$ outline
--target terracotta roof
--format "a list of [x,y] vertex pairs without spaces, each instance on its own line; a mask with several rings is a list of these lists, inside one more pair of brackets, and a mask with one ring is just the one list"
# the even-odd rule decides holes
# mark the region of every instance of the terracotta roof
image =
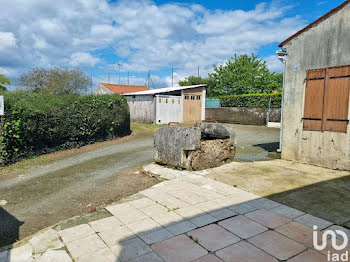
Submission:
[[126,85],[115,84],[103,83],[101,83],[99,84],[107,88],[117,94],[131,93],[143,91],[150,90],[147,86]]
[[315,25],[326,19],[331,15],[341,9],[346,5],[350,3],[350,0],[346,0],[346,1],[337,7],[333,9],[327,13],[316,20],[312,23],[302,29],[287,39],[280,44],[279,47],[282,47],[288,42],[302,33]]

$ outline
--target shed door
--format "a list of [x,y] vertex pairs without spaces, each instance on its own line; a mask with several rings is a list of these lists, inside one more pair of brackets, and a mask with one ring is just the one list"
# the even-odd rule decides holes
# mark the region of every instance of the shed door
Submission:
[[201,121],[202,119],[202,99],[203,101],[202,93],[184,93],[184,122],[194,122]]
[[182,97],[178,96],[163,96],[159,95],[157,96],[156,97],[156,123],[159,124],[167,124],[170,122],[182,122],[182,113],[183,115],[182,107],[183,109],[182,102]]

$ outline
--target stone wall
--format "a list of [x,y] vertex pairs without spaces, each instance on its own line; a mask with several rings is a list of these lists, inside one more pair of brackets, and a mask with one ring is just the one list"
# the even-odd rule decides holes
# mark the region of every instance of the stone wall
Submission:
[[[266,125],[266,121],[267,117],[268,109],[262,108],[254,108],[232,107],[222,107],[220,108],[206,108],[206,120],[227,123],[231,123],[251,125]],[[281,109],[271,109],[270,114],[270,122],[280,122]]]
[[[336,169],[345,169],[350,170],[350,124],[346,133],[313,131],[303,131],[303,118],[306,70],[313,69],[332,67],[350,64],[350,51],[349,47],[350,39],[350,3],[346,6],[290,41],[283,47],[287,50],[285,74],[284,103],[283,119],[282,154],[283,159],[298,161]],[[348,117],[350,117],[350,108],[349,109]]]

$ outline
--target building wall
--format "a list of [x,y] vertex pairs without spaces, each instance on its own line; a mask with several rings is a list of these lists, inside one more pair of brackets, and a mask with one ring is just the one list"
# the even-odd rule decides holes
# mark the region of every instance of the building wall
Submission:
[[130,110],[130,115],[131,121],[141,122],[144,123],[155,123],[156,120],[155,99],[152,95],[140,95],[138,96],[125,96]]
[[115,94],[114,92],[105,87],[101,85],[97,85],[99,86],[93,91],[93,94],[98,95],[102,95],[107,94],[112,95],[110,94]]
[[[282,149],[282,159],[294,160],[337,169],[350,169],[350,129],[349,125],[346,133],[311,131],[303,131],[303,120],[302,122],[304,104],[305,86],[306,70],[310,69],[325,68],[350,64],[350,3],[342,9],[332,15],[314,27],[309,29],[289,42],[284,47],[288,53],[286,60],[284,99]],[[350,116],[350,105],[349,107],[349,118]]]
[[[255,108],[233,107],[220,107],[218,108],[206,108],[206,120],[212,121],[216,121],[226,123],[230,123],[250,125],[266,125],[266,121],[268,112],[268,109],[262,108]],[[281,109],[271,109],[270,114],[270,122],[280,122]]]

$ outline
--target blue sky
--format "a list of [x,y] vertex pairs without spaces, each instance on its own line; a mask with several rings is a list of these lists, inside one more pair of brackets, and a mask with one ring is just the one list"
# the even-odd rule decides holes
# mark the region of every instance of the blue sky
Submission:
[[0,73],[7,75],[14,81],[14,87],[19,76],[34,67],[50,68],[56,66],[68,68],[76,67],[93,77],[94,85],[101,81],[108,81],[118,83],[118,63],[121,64],[121,83],[127,83],[128,71],[130,84],[144,84],[149,69],[156,89],[171,85],[171,71],[173,67],[175,83],[187,76],[197,74],[197,68],[200,67],[200,75],[204,77],[212,70],[214,64],[219,65],[224,63],[235,53],[255,53],[266,60],[271,71],[281,72],[282,66],[275,55],[279,43],[303,27],[343,2],[343,0],[303,1],[278,0],[274,1],[226,1],[222,0],[210,1],[181,0],[177,1],[153,0],[120,0],[116,1],[98,0],[65,0],[52,2],[45,0],[14,0],[10,1],[0,0],[2,12],[0,19]]

